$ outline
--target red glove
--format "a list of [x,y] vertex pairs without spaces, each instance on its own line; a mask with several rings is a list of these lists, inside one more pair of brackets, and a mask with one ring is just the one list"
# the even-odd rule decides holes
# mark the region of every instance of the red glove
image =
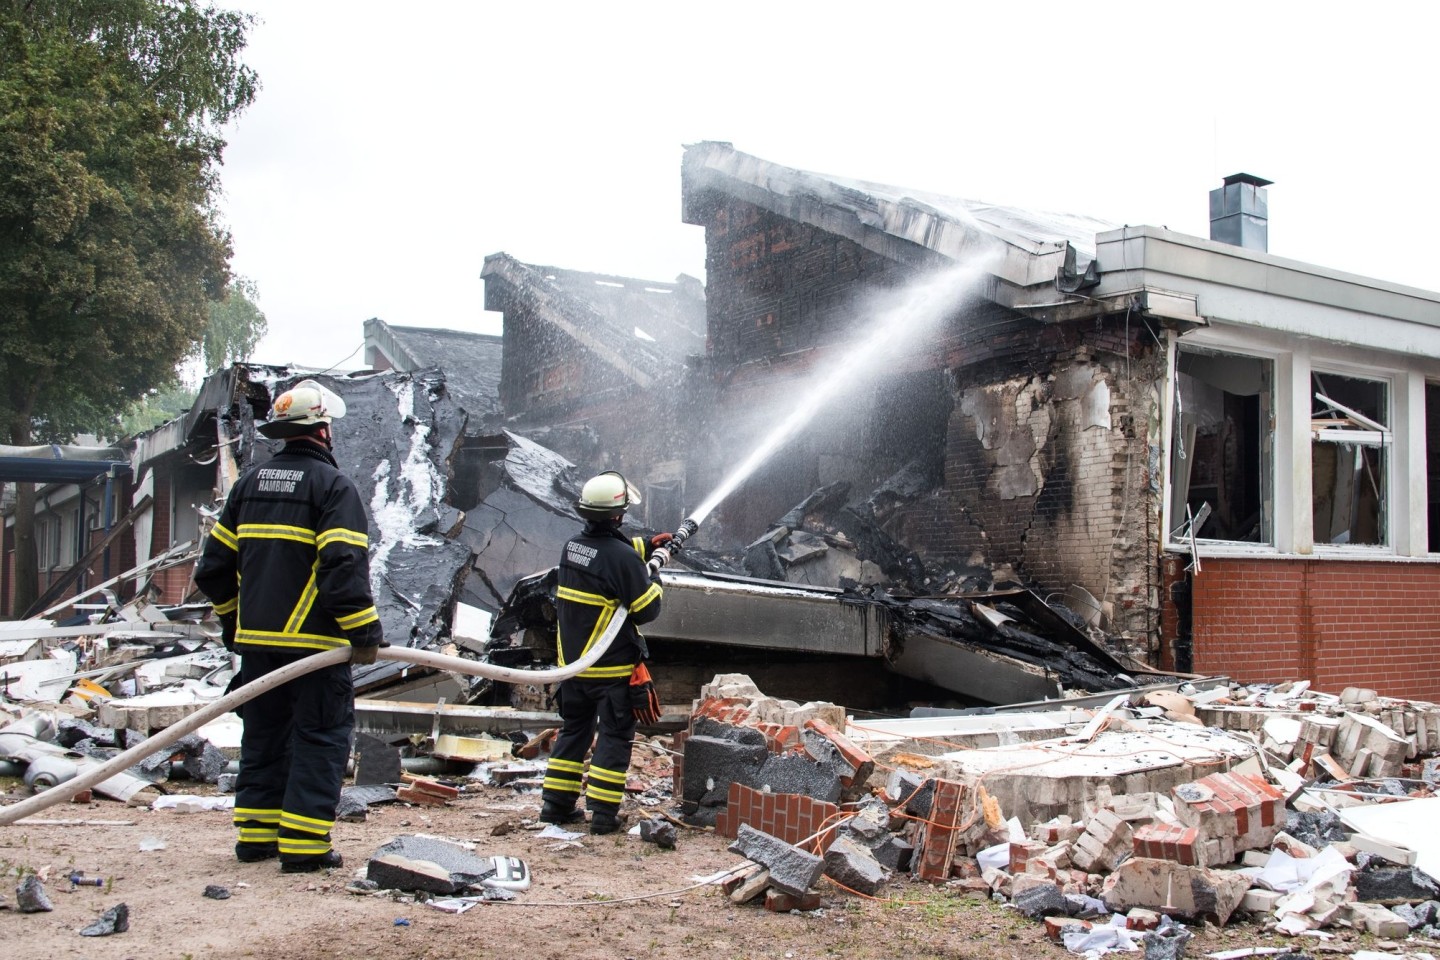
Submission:
[[653,548],[660,548],[665,546],[671,542],[674,538],[674,534],[666,532],[658,534],[651,538],[650,543]]

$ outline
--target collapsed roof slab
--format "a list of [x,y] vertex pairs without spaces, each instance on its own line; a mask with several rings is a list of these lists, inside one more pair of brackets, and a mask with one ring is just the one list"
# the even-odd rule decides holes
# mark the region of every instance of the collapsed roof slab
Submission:
[[947,766],[949,778],[983,786],[991,796],[997,798],[1006,817],[1018,817],[1023,824],[1047,820],[1063,814],[1082,820],[1087,802],[1093,802],[1101,784],[1117,795],[1167,791],[1211,773],[1227,771],[1257,754],[1255,745],[1220,731],[1187,724],[1129,720],[1124,729],[1104,730],[1086,743],[1075,737],[941,754],[937,759]]
[[[371,585],[386,641],[392,645],[426,648],[448,631],[448,616],[471,552],[467,545],[446,539],[460,523],[461,513],[446,503],[449,463],[459,446],[467,418],[448,396],[443,375],[434,370],[412,375],[391,372],[363,377],[318,377],[346,401],[347,417],[336,428],[335,455],[342,470],[354,481],[370,513]],[[406,667],[392,660],[354,669],[357,689],[371,688],[399,677]]]
[[467,580],[462,598],[468,603],[498,612],[520,579],[553,566],[566,541],[580,532],[581,524],[571,505],[579,491],[574,465],[558,454],[517,434],[505,433],[510,450],[498,465],[501,473],[498,485],[479,505],[467,511],[458,539],[473,551],[472,574]]
[[[1024,659],[967,638],[946,635],[938,628],[913,629],[903,621],[904,601],[891,598],[881,602],[832,588],[783,584],[715,573],[663,571],[661,577],[665,592],[660,616],[643,629],[647,638],[881,660],[891,672],[947,690],[979,703],[1006,703],[1044,699],[1061,694],[1066,656],[1090,654],[1054,642],[1056,656],[1050,661],[1035,656]],[[947,601],[963,606],[964,598],[925,599],[931,609]],[[1123,686],[1119,681],[1107,681],[1108,685]]]

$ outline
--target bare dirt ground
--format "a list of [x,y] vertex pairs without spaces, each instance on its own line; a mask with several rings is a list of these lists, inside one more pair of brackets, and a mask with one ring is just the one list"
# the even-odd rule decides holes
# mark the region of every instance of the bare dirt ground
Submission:
[[[480,785],[446,807],[372,806],[368,822],[337,824],[336,841],[346,866],[329,874],[282,875],[275,862],[242,865],[233,859],[229,813],[148,811],[110,802],[57,805],[41,817],[133,821],[131,826],[0,826],[0,866],[6,871],[3,892],[12,906],[17,871],[40,871],[55,909],[47,914],[0,910],[0,934],[13,957],[37,958],[224,960],[228,958],[413,958],[514,957],[553,960],[809,958],[945,958],[1057,958],[1070,955],[1045,939],[1042,926],[988,900],[961,896],[948,889],[897,877],[883,889],[883,900],[866,900],[822,882],[823,907],[810,913],[774,914],[753,903],[737,907],[713,885],[690,890],[696,879],[738,865],[723,836],[692,830],[681,831],[676,850],[665,850],[627,834],[581,838],[579,847],[561,849],[535,831],[538,797]],[[462,915],[446,914],[406,897],[347,893],[349,880],[363,874],[367,857],[386,840],[410,832],[474,841],[477,855],[517,855],[529,863],[534,884],[513,903],[484,903]],[[1200,928],[1188,952],[1191,957],[1230,947],[1284,943],[1250,926],[1233,924],[1226,929]],[[78,930],[121,901],[130,909],[130,931],[104,938],[80,937]],[[66,879],[74,869],[107,879],[107,887],[71,889]],[[217,901],[201,896],[210,883],[230,888],[231,899]],[[164,850],[140,851],[148,837],[164,840]],[[632,825],[640,809],[626,806]]]

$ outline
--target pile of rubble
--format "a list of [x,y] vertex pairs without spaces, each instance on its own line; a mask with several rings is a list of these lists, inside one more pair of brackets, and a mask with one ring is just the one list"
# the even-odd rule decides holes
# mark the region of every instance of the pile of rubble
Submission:
[[743,676],[728,674],[705,688],[687,732],[677,735],[676,793],[684,817],[735,839],[731,849],[754,863],[726,881],[731,899],[743,903],[763,896],[768,909],[815,909],[820,878],[858,894],[877,897],[897,875],[1006,900],[1024,915],[1044,920],[1049,934],[1076,953],[1140,948],[1178,957],[1189,934],[1182,921],[1223,924],[1244,915],[1281,934],[1325,937],[1327,928],[1348,927],[1384,938],[1440,938],[1440,834],[1432,826],[1440,813],[1439,706],[1351,689],[1336,697],[1310,691],[1305,684],[1141,695],[1133,704],[1122,694],[1102,710],[848,723],[831,703],[797,704],[766,697]]

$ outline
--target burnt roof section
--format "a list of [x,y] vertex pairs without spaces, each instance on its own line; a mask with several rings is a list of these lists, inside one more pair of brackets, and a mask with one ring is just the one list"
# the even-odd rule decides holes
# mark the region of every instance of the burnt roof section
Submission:
[[1051,259],[1064,254],[1067,243],[1087,259],[1093,258],[1096,234],[1114,229],[1118,225],[1086,216],[1034,211],[791,168],[739,152],[728,143],[704,142],[686,147],[682,169],[683,220],[701,225],[707,195],[717,193],[745,201],[781,216],[845,237],[899,262],[924,262],[937,259],[959,261],[987,253],[1004,255],[994,273],[1021,286],[1050,281],[1056,273]]
[[503,350],[502,336],[439,328],[393,326],[376,317],[365,321],[366,360],[373,365],[373,350],[380,350],[397,371],[410,372],[437,368],[442,371],[448,394],[477,421],[500,416],[499,388],[502,370]]
[[528,302],[533,314],[569,336],[642,387],[676,381],[683,372],[686,357],[704,352],[706,321],[703,285],[696,279],[684,275],[669,283],[526,264],[503,252],[487,255],[481,275],[486,282],[486,309],[504,310],[514,297]]

